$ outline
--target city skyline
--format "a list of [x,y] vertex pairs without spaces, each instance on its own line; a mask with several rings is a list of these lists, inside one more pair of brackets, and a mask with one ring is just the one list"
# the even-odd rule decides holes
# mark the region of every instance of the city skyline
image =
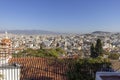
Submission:
[[42,30],[58,32],[64,32],[83,33],[97,31],[103,31],[116,32],[120,32],[119,28],[120,24],[119,25],[120,18],[119,14],[120,14],[119,8],[120,10],[120,4],[119,6],[120,1],[118,0],[5,0],[1,0],[0,3],[0,11],[1,9],[0,18],[0,30]]

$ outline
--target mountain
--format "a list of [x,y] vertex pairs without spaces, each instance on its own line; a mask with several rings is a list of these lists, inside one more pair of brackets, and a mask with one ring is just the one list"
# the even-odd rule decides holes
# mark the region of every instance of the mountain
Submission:
[[[24,34],[28,35],[41,34],[62,34],[58,32],[47,31],[41,30],[7,30],[8,33],[17,34]],[[2,31],[1,29],[0,33],[4,33],[6,31]]]
[[94,34],[108,34],[112,32],[102,31],[95,31],[91,33]]

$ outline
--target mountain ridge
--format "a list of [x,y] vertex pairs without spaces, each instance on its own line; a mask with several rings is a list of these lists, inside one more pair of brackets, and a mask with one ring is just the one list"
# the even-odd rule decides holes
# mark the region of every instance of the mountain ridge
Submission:
[[103,31],[95,31],[91,33],[94,34],[98,34],[105,33],[106,34],[111,33],[113,32]]
[[[25,34],[29,35],[36,34],[62,34],[62,33],[50,31],[42,30],[7,30],[8,33],[15,34]],[[0,33],[4,33],[5,31],[4,30],[0,30]]]

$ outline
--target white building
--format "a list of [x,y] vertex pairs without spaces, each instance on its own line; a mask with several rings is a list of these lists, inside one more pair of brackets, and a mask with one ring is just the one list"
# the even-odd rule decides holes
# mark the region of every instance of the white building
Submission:
[[20,65],[13,63],[15,64],[9,64],[8,62],[10,58],[11,60],[12,56],[12,52],[11,54],[12,50],[11,52],[12,48],[11,50],[12,46],[12,43],[10,39],[8,38],[7,33],[6,31],[6,37],[5,38],[1,40],[0,47],[0,80],[20,80]]
[[11,64],[11,65],[6,64],[8,65],[4,65],[0,66],[0,80],[20,80],[20,66],[15,64],[16,65]]

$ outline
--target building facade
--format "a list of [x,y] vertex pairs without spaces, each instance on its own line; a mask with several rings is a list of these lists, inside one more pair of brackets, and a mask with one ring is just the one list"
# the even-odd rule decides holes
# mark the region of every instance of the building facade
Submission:
[[1,38],[0,45],[0,80],[20,80],[20,65],[13,63],[14,64],[9,64],[9,61],[12,57],[12,42],[8,37],[7,32],[5,32],[5,36],[2,40]]

